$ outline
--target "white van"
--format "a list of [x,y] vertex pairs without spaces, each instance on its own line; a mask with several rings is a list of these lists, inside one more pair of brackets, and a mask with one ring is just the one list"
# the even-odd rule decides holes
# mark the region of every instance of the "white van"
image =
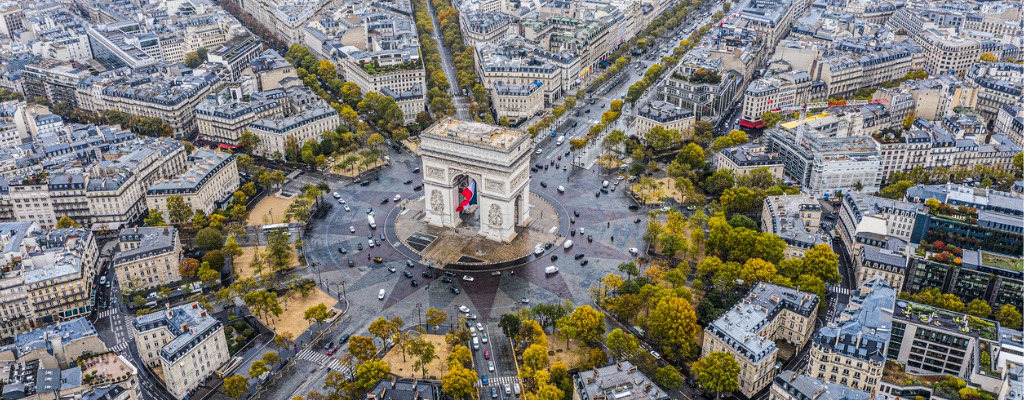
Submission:
[[559,186],[558,185],[557,190],[559,193],[564,193],[565,189],[563,186]]
[[602,186],[603,188],[607,188],[609,186],[609,182],[606,180],[602,182]]
[[569,249],[573,246],[574,242],[571,240],[566,240],[563,245],[564,249]]
[[368,223],[371,229],[376,229],[377,227],[376,223],[375,222],[374,216],[371,215],[367,217],[368,219]]
[[378,298],[379,300],[383,300],[385,298],[386,294],[386,293],[385,289],[380,289],[378,294]]
[[472,342],[473,350],[478,350],[480,349],[479,338],[477,337],[473,337]]
[[559,136],[556,141],[556,145],[560,145],[559,146],[563,144],[565,140],[565,136],[563,135],[561,136]]
[[546,267],[545,272],[545,274],[553,274],[558,272],[558,268],[552,265],[553,266]]

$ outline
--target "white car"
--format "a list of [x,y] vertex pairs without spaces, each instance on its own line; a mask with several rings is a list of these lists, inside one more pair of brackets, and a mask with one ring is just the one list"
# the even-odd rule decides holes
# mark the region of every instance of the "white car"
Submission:
[[345,211],[348,212],[350,211],[350,207],[347,205],[345,205],[344,208]]
[[659,360],[661,359],[661,355],[657,352],[653,350],[650,350],[650,354],[656,359]]
[[484,329],[482,324],[478,322],[476,325],[477,330],[483,333]]
[[477,330],[475,329],[476,328],[471,326],[470,328],[469,326],[469,330],[470,332],[472,337],[476,337],[477,335]]
[[581,235],[585,234],[585,229],[581,227],[579,231],[580,236]]
[[531,301],[527,298],[525,297],[521,299],[520,302],[524,304],[529,304],[530,302]]
[[350,226],[350,233],[355,233],[356,230],[355,230],[354,226]]
[[378,294],[378,298],[379,300],[383,300],[385,297],[386,293],[385,289],[380,289]]
[[346,204],[346,201],[344,199],[340,199],[339,197],[339,203],[342,204]]
[[565,189],[563,186],[558,186],[557,189],[559,193],[564,193]]
[[368,240],[368,244],[370,248],[373,248],[375,245],[374,240],[370,239],[372,240]]
[[488,343],[488,336],[485,334],[487,333],[481,333],[481,342],[484,343]]
[[537,149],[535,153],[539,155],[543,153],[543,149]]
[[465,275],[461,279],[467,282],[473,282],[474,280],[473,276]]
[[337,192],[333,192],[332,194],[334,198],[339,199],[340,199],[341,195]]
[[639,251],[637,248],[633,247],[632,247],[628,249],[631,254],[633,255],[637,255]]
[[401,195],[395,195],[395,197],[393,199],[394,202],[399,202],[401,199]]
[[470,309],[464,305],[460,305],[458,309],[459,311],[460,312],[465,313],[469,313],[470,311]]

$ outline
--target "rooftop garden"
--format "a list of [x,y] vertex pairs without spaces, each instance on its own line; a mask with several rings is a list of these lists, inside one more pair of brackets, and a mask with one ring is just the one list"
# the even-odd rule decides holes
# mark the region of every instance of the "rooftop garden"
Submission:
[[935,199],[928,199],[925,203],[932,215],[945,219],[977,224],[978,212],[976,208],[964,206],[953,206],[948,204],[942,203]]
[[721,83],[722,79],[721,75],[717,72],[712,70],[702,69],[696,69],[689,78],[683,77],[680,79],[684,79],[692,83],[699,84],[717,84]]
[[963,249],[953,245],[948,245],[939,239],[930,243],[922,241],[916,249],[917,256],[940,263],[950,265],[961,265],[962,261]]
[[1024,260],[987,252],[981,252],[981,261],[983,265],[1006,270],[1020,272],[1024,272]]
[[43,184],[47,183],[48,177],[48,172],[44,171],[41,171],[29,177],[22,179],[21,184],[26,185]]
[[412,61],[381,67],[377,61],[370,63],[360,62],[360,64],[366,72],[372,75],[402,71],[417,69],[422,67],[421,63],[417,61]]
[[948,375],[920,375],[907,373],[903,365],[895,361],[887,360],[883,371],[882,380],[895,385],[912,386],[917,385],[931,388],[934,394],[943,398],[953,400],[995,400],[994,394],[976,388],[968,387],[964,380]]
[[904,141],[903,132],[899,130],[891,128],[887,128],[873,134],[871,135],[879,142],[885,144],[899,143]]

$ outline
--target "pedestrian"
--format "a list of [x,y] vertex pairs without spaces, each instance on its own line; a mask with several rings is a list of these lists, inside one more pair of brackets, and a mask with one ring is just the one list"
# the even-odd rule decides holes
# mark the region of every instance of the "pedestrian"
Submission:
[[611,236],[611,242],[614,243],[614,236]]
[[611,228],[610,227],[610,222],[611,221],[607,222],[607,227]]

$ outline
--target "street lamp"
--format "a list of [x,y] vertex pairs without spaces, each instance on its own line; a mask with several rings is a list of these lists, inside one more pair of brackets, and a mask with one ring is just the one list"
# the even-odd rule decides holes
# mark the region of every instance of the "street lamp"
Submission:
[[343,299],[344,297],[347,301],[347,297],[345,287],[347,281],[343,280],[341,282],[342,287],[342,291]]
[[416,303],[418,321],[419,321],[419,325],[421,325],[423,324],[422,319],[422,303]]

